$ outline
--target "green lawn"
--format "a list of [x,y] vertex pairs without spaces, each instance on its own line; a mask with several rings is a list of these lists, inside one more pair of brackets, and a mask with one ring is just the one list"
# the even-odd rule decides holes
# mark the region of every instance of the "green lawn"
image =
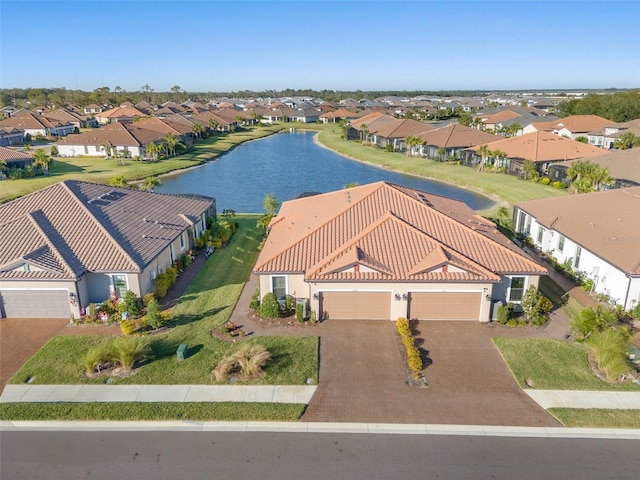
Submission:
[[480,173],[469,167],[439,162],[422,158],[413,158],[400,153],[391,153],[372,146],[363,146],[359,141],[346,141],[341,138],[342,130],[337,126],[324,129],[319,135],[319,141],[327,147],[351,158],[358,159],[377,166],[420,176],[428,177],[468,188],[489,195],[496,200],[504,200],[510,204],[534,199],[566,195],[566,191],[522,180],[514,176],[501,174],[487,173]]
[[581,409],[559,408],[551,408],[548,411],[567,427],[586,428],[617,428],[640,429],[640,410],[604,409]]
[[118,159],[105,159],[101,157],[86,157],[68,158],[56,157],[50,165],[48,176],[2,181],[0,192],[0,203],[22,196],[63,180],[72,179],[105,183],[114,176],[123,175],[130,181],[140,180],[150,176],[155,176],[195,166],[211,160],[244,142],[270,135],[285,127],[281,125],[267,126],[250,128],[232,133],[220,133],[207,139],[195,142],[193,150],[179,156],[154,162],[138,162],[131,160],[126,160],[123,166]]
[[212,421],[297,421],[304,411],[305,405],[296,404],[240,403],[223,402],[219,403],[171,403],[157,402],[150,403],[130,402],[120,403],[0,403],[0,419],[10,419],[14,421],[26,421],[30,420],[49,421],[57,420],[66,421],[76,420],[81,421],[98,421],[102,420],[121,421],[150,421],[173,420]]
[[499,337],[492,340],[500,352],[515,378],[522,388],[526,388],[525,379],[531,379],[536,389],[547,390],[611,390],[640,391],[640,387],[632,384],[615,385],[604,382],[597,378],[591,371],[587,362],[587,351],[585,346],[560,340],[521,338],[505,338]]
[[[152,352],[151,359],[133,376],[122,379],[114,378],[112,384],[212,384],[211,371],[215,365],[225,354],[238,348],[239,344],[218,340],[210,335],[211,331],[228,320],[256,258],[259,232],[255,225],[257,216],[241,216],[236,218],[239,227],[228,246],[215,252],[206,263],[171,313],[176,326],[169,333],[148,336]],[[92,346],[110,341],[106,336],[60,336],[53,338],[40,350],[10,379],[8,383],[22,383],[32,376],[34,384],[80,384],[103,383],[105,378],[88,379],[83,375],[82,358]],[[307,378],[312,378],[317,384],[318,358],[318,337],[249,337],[245,342],[261,344],[271,352],[272,360],[265,368],[265,376],[253,382],[259,384],[304,384]],[[175,353],[180,343],[186,343],[189,349],[187,358],[181,362],[177,361]]]

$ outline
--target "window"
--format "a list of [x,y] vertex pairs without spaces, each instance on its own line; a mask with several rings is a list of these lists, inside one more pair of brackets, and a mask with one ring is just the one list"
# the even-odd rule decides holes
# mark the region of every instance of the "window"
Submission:
[[522,298],[524,291],[525,281],[525,277],[512,277],[510,283],[509,302],[520,302]]
[[579,267],[581,253],[581,249],[582,250],[580,246],[576,246],[576,251],[575,255],[574,268],[578,269]]
[[278,300],[286,298],[286,276],[273,276],[272,279],[272,292]]
[[559,252],[563,252],[565,240],[565,237],[561,235],[559,235],[557,248]]
[[113,275],[112,278],[113,283],[113,287],[117,294],[119,298],[123,298],[127,290],[127,286],[126,275]]
[[184,250],[186,248],[186,244],[187,232],[185,231],[181,233],[180,238],[180,246],[181,250]]
[[537,240],[539,244],[542,244],[544,236],[545,230],[542,226],[539,226],[538,232],[538,236]]
[[531,217],[527,215],[526,220],[525,229],[523,233],[528,234],[530,233],[531,227]]

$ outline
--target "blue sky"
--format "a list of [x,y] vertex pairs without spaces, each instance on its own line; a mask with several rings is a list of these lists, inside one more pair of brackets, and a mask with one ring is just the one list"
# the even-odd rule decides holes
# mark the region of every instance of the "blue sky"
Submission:
[[0,0],[0,88],[55,87],[90,90],[103,86],[137,92],[146,83],[156,91],[167,91],[176,84],[188,91],[228,91],[297,88],[344,90],[392,90],[622,88],[640,87],[640,2],[634,1],[464,1],[286,1],[115,1],[101,0],[33,2]]

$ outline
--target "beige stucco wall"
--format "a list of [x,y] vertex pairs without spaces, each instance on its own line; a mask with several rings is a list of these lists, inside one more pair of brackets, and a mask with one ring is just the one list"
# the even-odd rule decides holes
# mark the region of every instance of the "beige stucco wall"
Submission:
[[[73,305],[70,297],[69,308],[69,315],[73,314],[75,318],[79,318],[81,306],[78,297],[78,293],[75,282],[67,280],[65,281],[13,281],[3,280],[0,284],[0,290],[34,290],[34,294],[39,290],[65,290],[68,295],[73,292],[75,305]],[[35,297],[33,301],[37,301]]]

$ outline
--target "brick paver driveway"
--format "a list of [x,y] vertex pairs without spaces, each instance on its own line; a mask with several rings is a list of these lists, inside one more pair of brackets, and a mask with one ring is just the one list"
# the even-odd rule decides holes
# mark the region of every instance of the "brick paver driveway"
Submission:
[[336,422],[407,423],[543,426],[562,426],[555,419],[523,393],[507,368],[490,339],[490,330],[476,322],[419,322],[415,330],[423,341],[420,345],[432,363],[424,369],[429,388],[416,388],[405,385],[406,375],[393,322],[379,321],[328,321],[321,328],[320,363],[320,380],[318,388],[302,419],[311,422],[331,421]]

